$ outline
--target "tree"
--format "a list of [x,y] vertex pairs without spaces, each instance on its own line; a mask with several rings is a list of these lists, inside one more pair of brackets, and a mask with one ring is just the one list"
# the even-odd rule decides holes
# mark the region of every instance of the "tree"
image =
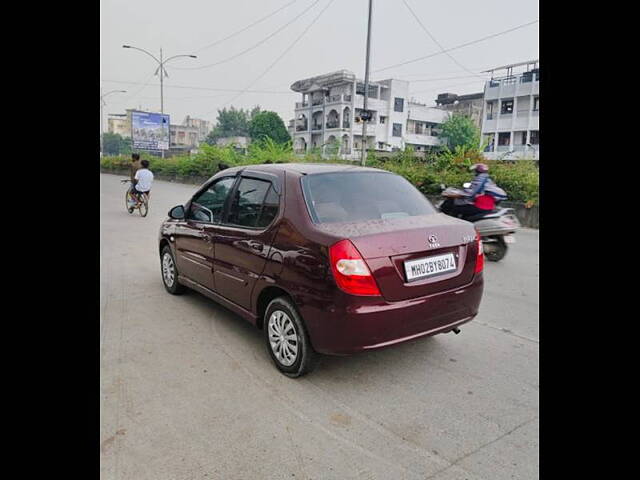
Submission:
[[120,134],[104,132],[103,136],[104,154],[111,155],[125,155],[131,153],[131,138],[123,138]]
[[480,131],[469,117],[462,115],[454,114],[446,121],[441,125],[441,137],[446,138],[448,148],[453,151],[458,147],[469,149],[478,149],[480,141]]
[[211,145],[215,145],[217,140],[224,137],[245,136],[249,136],[249,122],[259,112],[261,107],[257,106],[250,110],[238,109],[232,106],[229,109],[225,108],[218,110],[217,124],[207,136],[205,142]]
[[277,113],[270,111],[262,111],[256,113],[249,123],[249,135],[254,142],[258,142],[270,137],[275,142],[279,144],[285,144],[291,140],[290,136],[282,120]]

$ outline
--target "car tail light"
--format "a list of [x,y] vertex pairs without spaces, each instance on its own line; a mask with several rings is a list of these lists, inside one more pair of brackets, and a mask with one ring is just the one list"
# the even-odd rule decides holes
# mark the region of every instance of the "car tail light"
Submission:
[[480,233],[476,233],[476,241],[478,250],[476,259],[475,272],[476,273],[482,272],[483,271],[484,263],[484,256],[482,242],[481,238],[479,234]]
[[380,296],[381,294],[377,285],[369,269],[361,255],[350,240],[345,239],[336,243],[329,248],[329,254],[332,271],[338,287],[348,294],[367,296]]

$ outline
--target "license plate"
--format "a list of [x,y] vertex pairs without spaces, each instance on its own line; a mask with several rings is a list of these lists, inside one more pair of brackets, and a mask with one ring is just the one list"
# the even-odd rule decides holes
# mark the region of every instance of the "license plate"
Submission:
[[510,243],[508,244],[514,243],[516,242],[515,237],[514,237],[510,235],[503,236],[505,243]]
[[407,280],[408,282],[456,270],[457,268],[453,253],[449,253],[447,254],[423,258],[404,262],[404,266]]

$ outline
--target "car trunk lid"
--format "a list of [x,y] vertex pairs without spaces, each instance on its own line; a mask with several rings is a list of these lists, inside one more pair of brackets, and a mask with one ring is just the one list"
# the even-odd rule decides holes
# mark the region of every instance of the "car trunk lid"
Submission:
[[[343,238],[349,238],[364,258],[376,281],[384,298],[389,301],[399,301],[433,294],[463,286],[471,282],[473,278],[476,258],[475,230],[472,224],[441,214],[338,224],[326,224],[325,230],[329,229],[342,232]],[[452,258],[455,263],[455,269],[438,273],[423,269],[424,262],[414,261],[438,256],[449,263]],[[411,262],[418,265],[418,270],[412,270],[419,278],[410,279],[405,267],[405,262]],[[427,272],[427,276],[420,275]]]

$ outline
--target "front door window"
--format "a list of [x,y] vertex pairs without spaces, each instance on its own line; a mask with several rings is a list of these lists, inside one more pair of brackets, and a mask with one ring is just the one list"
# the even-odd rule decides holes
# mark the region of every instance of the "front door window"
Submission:
[[235,181],[235,177],[226,177],[217,181],[208,188],[193,199],[187,214],[187,219],[203,222],[212,223],[219,223],[221,219],[225,201]]

